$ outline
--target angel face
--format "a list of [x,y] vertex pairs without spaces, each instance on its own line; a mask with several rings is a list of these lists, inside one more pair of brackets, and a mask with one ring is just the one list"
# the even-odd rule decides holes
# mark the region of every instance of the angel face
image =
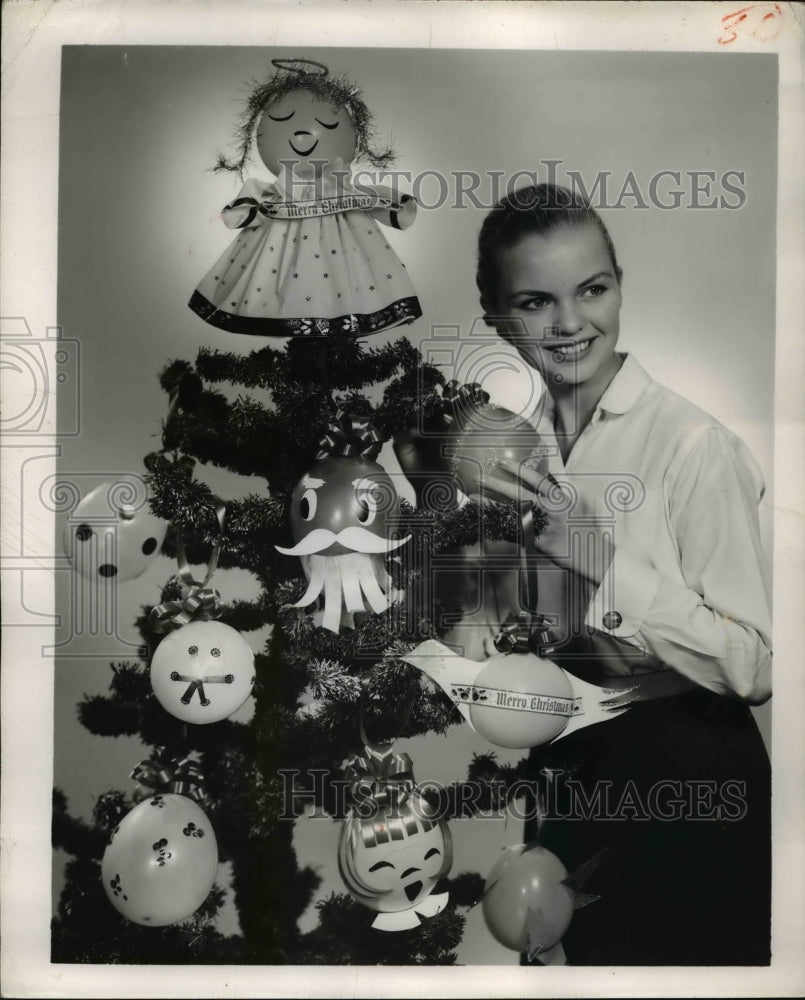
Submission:
[[[340,846],[339,855],[342,877],[353,896],[370,909],[382,912],[395,912],[413,908],[430,894],[440,878],[449,871],[452,861],[452,839],[446,823],[439,821],[425,830],[418,826],[412,835],[407,832],[410,825],[417,823],[413,816],[392,817],[382,814],[373,820],[350,819],[346,823],[341,839],[348,842],[345,859],[344,844]],[[365,826],[371,827],[374,837],[363,835]],[[382,837],[390,838],[380,843]]]
[[327,458],[315,464],[302,478],[294,489],[291,502],[291,524],[296,544],[292,549],[278,549],[283,553],[293,555],[310,555],[316,553],[335,555],[351,552],[372,553],[387,553],[397,548],[404,542],[388,540],[387,534],[399,510],[399,501],[392,480],[379,464],[364,458]]
[[300,90],[286,95],[270,104],[260,120],[256,135],[256,145],[263,164],[276,175],[280,173],[283,163],[310,167],[318,175],[324,166],[340,160],[344,166],[350,163],[355,153],[356,137],[355,127],[346,109],[320,100],[308,91]]

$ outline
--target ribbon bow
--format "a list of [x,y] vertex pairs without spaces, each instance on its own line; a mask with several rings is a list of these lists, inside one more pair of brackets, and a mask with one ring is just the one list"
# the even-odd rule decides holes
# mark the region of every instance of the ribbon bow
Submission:
[[405,753],[394,753],[392,742],[365,746],[365,756],[356,755],[349,759],[345,767],[345,774],[348,780],[353,797],[359,801],[370,797],[380,804],[394,802],[400,805],[407,799],[414,787],[414,779],[411,757]]
[[541,655],[547,655],[553,651],[549,629],[549,624],[543,616],[527,612],[523,612],[509,617],[493,640],[494,645],[498,651],[506,654],[517,653],[537,652]]
[[149,453],[143,460],[147,470],[152,474],[161,471],[175,470],[187,478],[191,478],[196,462],[192,457],[174,452],[170,453],[163,451]]
[[[219,539],[213,546],[204,580],[200,582],[194,580],[187,561],[184,546],[181,540],[177,545],[177,559],[179,566],[179,576],[182,582],[182,596],[180,600],[169,601],[154,607],[151,612],[152,626],[156,632],[166,632],[183,626],[193,621],[206,621],[220,617],[222,610],[218,591],[207,586],[217,567],[222,544]],[[213,496],[220,531],[224,528],[225,506],[218,496]]]
[[206,621],[219,618],[223,610],[221,606],[219,592],[212,588],[197,586],[192,588],[182,600],[168,601],[153,608],[151,612],[153,629],[157,632],[166,632],[183,626],[193,621]]
[[362,456],[372,459],[376,458],[382,446],[382,439],[368,417],[352,416],[340,408],[318,442],[319,449],[314,458],[318,461],[331,457],[353,457]]
[[443,389],[442,397],[452,408],[454,414],[461,410],[468,410],[489,403],[490,395],[481,387],[480,383],[461,384],[454,379],[446,383]]
[[154,752],[154,756],[139,763],[131,772],[130,777],[137,781],[138,785],[133,794],[134,802],[140,802],[157,794],[173,793],[186,796],[197,802],[204,800],[203,777],[197,763],[187,758],[180,758],[163,747],[157,747]]

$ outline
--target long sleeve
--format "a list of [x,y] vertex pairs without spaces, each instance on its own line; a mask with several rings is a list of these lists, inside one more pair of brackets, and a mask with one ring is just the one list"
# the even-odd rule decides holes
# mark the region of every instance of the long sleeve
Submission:
[[386,186],[369,186],[363,185],[360,189],[361,194],[371,194],[376,196],[380,203],[377,207],[368,210],[368,214],[382,224],[395,229],[403,230],[409,228],[415,220],[418,206],[416,200],[410,195],[400,194],[393,188]]
[[265,221],[265,217],[259,210],[260,203],[268,199],[272,195],[273,186],[250,178],[244,185],[236,198],[227,204],[221,211],[221,217],[227,227],[231,229],[243,228],[250,225],[260,224]]
[[604,621],[610,633],[642,646],[661,661],[697,683],[718,693],[735,695],[752,703],[762,703],[771,695],[770,569],[761,546],[757,507],[763,493],[763,480],[750,454],[741,441],[720,426],[704,429],[677,469],[670,469],[665,478],[666,512],[679,552],[679,578],[672,578],[620,545],[588,608],[586,624],[599,628]]

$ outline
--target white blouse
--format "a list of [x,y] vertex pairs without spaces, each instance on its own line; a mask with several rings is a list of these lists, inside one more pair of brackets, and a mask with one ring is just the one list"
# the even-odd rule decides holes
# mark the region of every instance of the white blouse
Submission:
[[[762,549],[757,507],[765,489],[761,472],[743,442],[715,419],[670,390],[655,382],[631,355],[627,356],[564,464],[555,440],[552,403],[548,395],[535,423],[548,452],[548,469],[571,495],[577,489],[593,512],[597,528],[610,534],[616,551],[599,587],[586,586],[542,557],[539,561],[539,611],[558,617],[560,629],[584,624],[625,640],[703,687],[760,703],[771,694],[771,569]],[[574,521],[570,510],[570,544],[590,544],[590,521]]]

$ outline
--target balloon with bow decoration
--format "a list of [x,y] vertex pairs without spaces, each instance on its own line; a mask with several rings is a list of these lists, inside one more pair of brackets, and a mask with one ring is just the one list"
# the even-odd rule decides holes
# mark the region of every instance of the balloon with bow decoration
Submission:
[[[400,658],[423,672],[445,692],[468,724],[492,743],[501,747],[523,749],[554,741],[584,727],[611,719],[627,709],[630,703],[630,689],[614,690],[597,686],[572,675],[548,659],[551,649],[539,621],[525,613],[508,620],[495,639],[497,654],[482,662],[466,659],[436,640],[426,640]],[[536,647],[542,655],[532,652]]]
[[[178,719],[195,724],[213,723],[229,717],[245,703],[252,691],[255,679],[254,654],[239,632],[231,627],[215,620],[222,612],[218,592],[208,586],[216,567],[220,551],[220,543],[214,544],[204,581],[193,580],[180,542],[178,556],[183,595],[181,600],[167,602],[154,608],[150,614],[156,630],[170,633],[160,642],[151,659],[150,674],[153,693],[164,709]],[[216,498],[219,527],[223,527],[224,507]]]
[[168,522],[153,515],[150,511],[145,490],[139,491],[135,481],[124,480],[103,482],[82,498],[69,518],[63,533],[63,545],[65,553],[76,571],[90,580],[99,578],[126,581],[139,577],[158,556],[167,532]]
[[551,964],[552,953],[558,946],[571,921],[574,911],[597,900],[599,896],[584,892],[583,887],[600,860],[603,851],[570,875],[558,857],[535,840],[528,844],[520,844],[504,847],[500,856],[492,867],[486,880],[481,901],[486,925],[497,941],[505,947],[526,955],[530,963],[538,958],[544,964]]
[[190,917],[207,898],[217,874],[218,850],[215,832],[199,802],[203,802],[203,780],[196,764],[186,758],[180,759],[163,748],[157,748],[154,757],[139,764],[130,774],[139,784],[133,796],[138,803],[116,826],[103,856],[101,868],[104,891],[115,909],[131,922],[154,927],[177,923]]
[[341,829],[338,847],[339,870],[346,887],[357,902],[378,913],[372,925],[377,930],[395,931],[413,928],[443,910],[449,899],[449,893],[431,894],[438,881],[448,873],[452,864],[452,837],[447,823],[427,800],[415,784],[410,757],[403,753],[394,753],[391,742],[365,746],[363,755],[353,756],[346,767],[353,803]]
[[401,230],[411,225],[416,215],[416,200],[388,186],[352,183],[350,164],[359,158],[382,170],[394,160],[392,150],[373,147],[373,118],[357,86],[344,77],[331,76],[327,67],[311,59],[272,59],[274,73],[250,93],[241,121],[237,156],[230,160],[221,157],[216,168],[242,176],[253,149],[277,180],[248,179],[239,194],[220,212],[225,225],[240,232],[196,288],[188,305],[205,321],[221,329],[244,334],[321,337],[375,333],[417,319],[422,310],[406,270],[376,222]]
[[507,475],[497,464],[503,459],[518,465],[524,464],[543,474],[547,471],[547,448],[531,424],[519,415],[489,402],[489,396],[477,382],[463,385],[452,379],[443,389],[445,416],[450,424],[446,447],[450,470],[465,495],[480,494],[491,499],[500,499],[485,481],[485,476],[491,473],[498,477]]
[[395,540],[389,537],[398,516],[399,499],[391,478],[375,460],[382,440],[366,418],[352,417],[340,410],[320,442],[315,463],[302,477],[292,493],[290,515],[295,546],[276,548],[280,553],[300,557],[308,582],[308,589],[295,607],[306,607],[324,595],[324,606],[321,626],[338,633],[345,615],[370,610],[375,614],[384,612],[395,598],[390,577],[385,567],[385,557],[407,543],[410,537]]

